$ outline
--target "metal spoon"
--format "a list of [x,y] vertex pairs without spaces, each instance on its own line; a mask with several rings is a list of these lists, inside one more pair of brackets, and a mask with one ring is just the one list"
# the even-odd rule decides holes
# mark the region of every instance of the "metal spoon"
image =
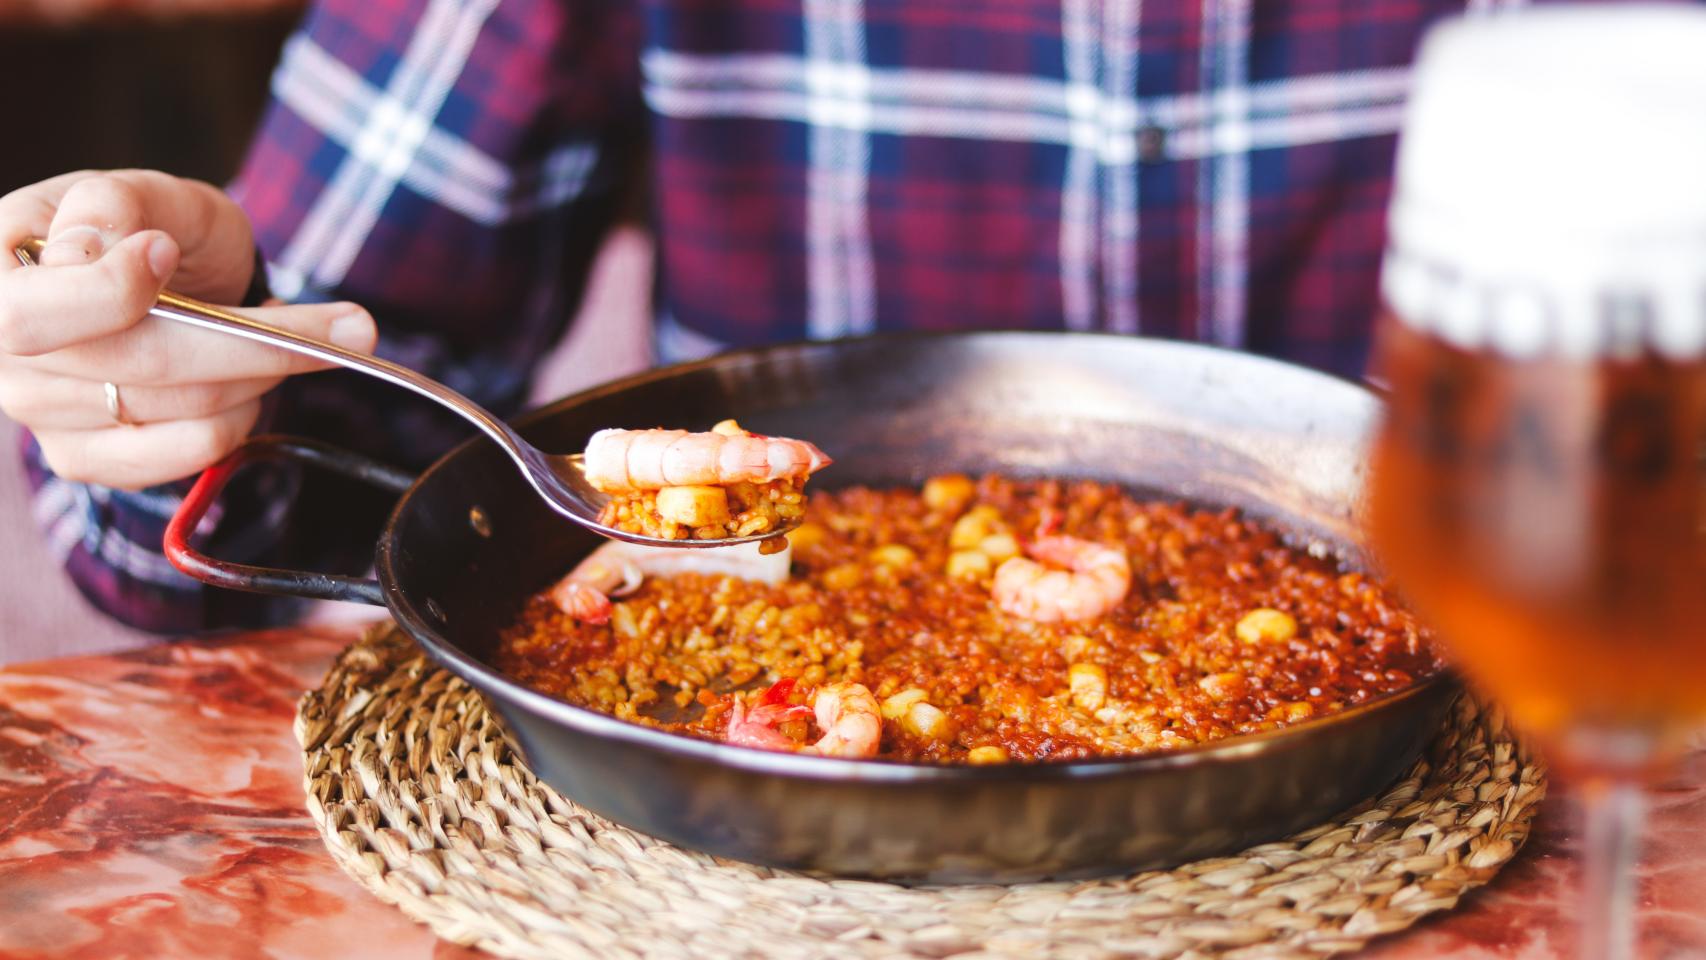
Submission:
[[[465,396],[436,381],[406,367],[272,326],[166,290],[149,311],[150,315],[261,342],[374,376],[437,402],[465,418],[500,445],[521,470],[528,482],[551,507],[575,522],[603,536],[649,546],[684,548],[703,548],[729,546],[776,537],[799,524],[796,520],[753,536],[690,540],[668,540],[631,533],[601,524],[597,518],[611,497],[595,489],[586,479],[583,455],[547,454],[525,441],[500,419]],[[33,237],[14,250],[17,258],[24,266],[34,266],[46,241]]]

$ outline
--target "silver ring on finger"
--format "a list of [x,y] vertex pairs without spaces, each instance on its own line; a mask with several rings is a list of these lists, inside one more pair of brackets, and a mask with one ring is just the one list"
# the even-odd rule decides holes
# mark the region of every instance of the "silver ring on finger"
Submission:
[[103,392],[107,411],[115,423],[121,426],[136,426],[135,422],[126,415],[118,387],[115,383],[108,381],[103,383]]

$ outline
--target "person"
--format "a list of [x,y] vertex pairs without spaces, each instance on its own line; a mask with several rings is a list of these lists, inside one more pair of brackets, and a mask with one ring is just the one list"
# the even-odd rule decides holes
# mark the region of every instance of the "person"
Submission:
[[[73,172],[0,198],[0,241],[48,238],[41,266],[0,265],[0,408],[22,423],[38,518],[76,585],[102,610],[145,629],[176,632],[289,618],[295,609],[204,587],[173,571],[160,554],[161,531],[190,478],[260,428],[316,435],[400,465],[422,467],[467,433],[451,416],[375,381],[318,366],[278,350],[144,316],[161,289],[250,308],[257,319],[414,366],[506,416],[523,402],[533,363],[563,331],[599,241],[639,183],[647,190],[660,250],[655,343],[664,361],[781,339],[841,337],[895,329],[1033,328],[1107,331],[1202,340],[1358,376],[1368,350],[1390,177],[1410,58],[1425,27],[1460,4],[1350,5],[1041,0],[955,5],[816,0],[705,5],[663,0],[323,0],[285,47],[259,137],[229,191],[151,171]],[[236,560],[310,555],[322,562],[360,562],[384,506],[293,470],[252,469],[223,502],[209,551]]]

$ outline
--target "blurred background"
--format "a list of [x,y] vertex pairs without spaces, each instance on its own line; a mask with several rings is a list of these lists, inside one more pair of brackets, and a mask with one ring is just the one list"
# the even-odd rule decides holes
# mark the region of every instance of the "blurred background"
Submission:
[[[29,78],[30,97],[9,97],[0,108],[0,126],[12,148],[0,152],[0,194],[59,173],[86,168],[148,167],[223,184],[235,171],[266,101],[269,76],[285,39],[308,5],[300,0],[0,0],[0,60],[13,78]],[[0,537],[9,549],[0,550],[0,663],[139,646],[154,638],[121,628],[91,609],[60,574],[31,517],[26,485],[16,456],[17,426],[0,414]],[[534,397],[542,401],[640,367],[647,362],[651,245],[643,228],[620,228],[607,241],[571,335],[545,363]],[[339,611],[327,608],[318,615],[335,618]]]

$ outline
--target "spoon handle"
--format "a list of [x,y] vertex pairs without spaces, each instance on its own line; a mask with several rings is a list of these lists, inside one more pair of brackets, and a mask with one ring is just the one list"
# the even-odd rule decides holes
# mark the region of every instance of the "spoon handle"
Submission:
[[[503,422],[477,403],[439,382],[401,365],[376,357],[352,351],[306,336],[282,329],[170,291],[163,291],[155,305],[148,311],[150,315],[224,333],[267,344],[380,378],[437,402],[466,418],[515,456],[520,456],[517,439]],[[32,237],[15,249],[15,256],[24,266],[34,266],[45,241]]]

